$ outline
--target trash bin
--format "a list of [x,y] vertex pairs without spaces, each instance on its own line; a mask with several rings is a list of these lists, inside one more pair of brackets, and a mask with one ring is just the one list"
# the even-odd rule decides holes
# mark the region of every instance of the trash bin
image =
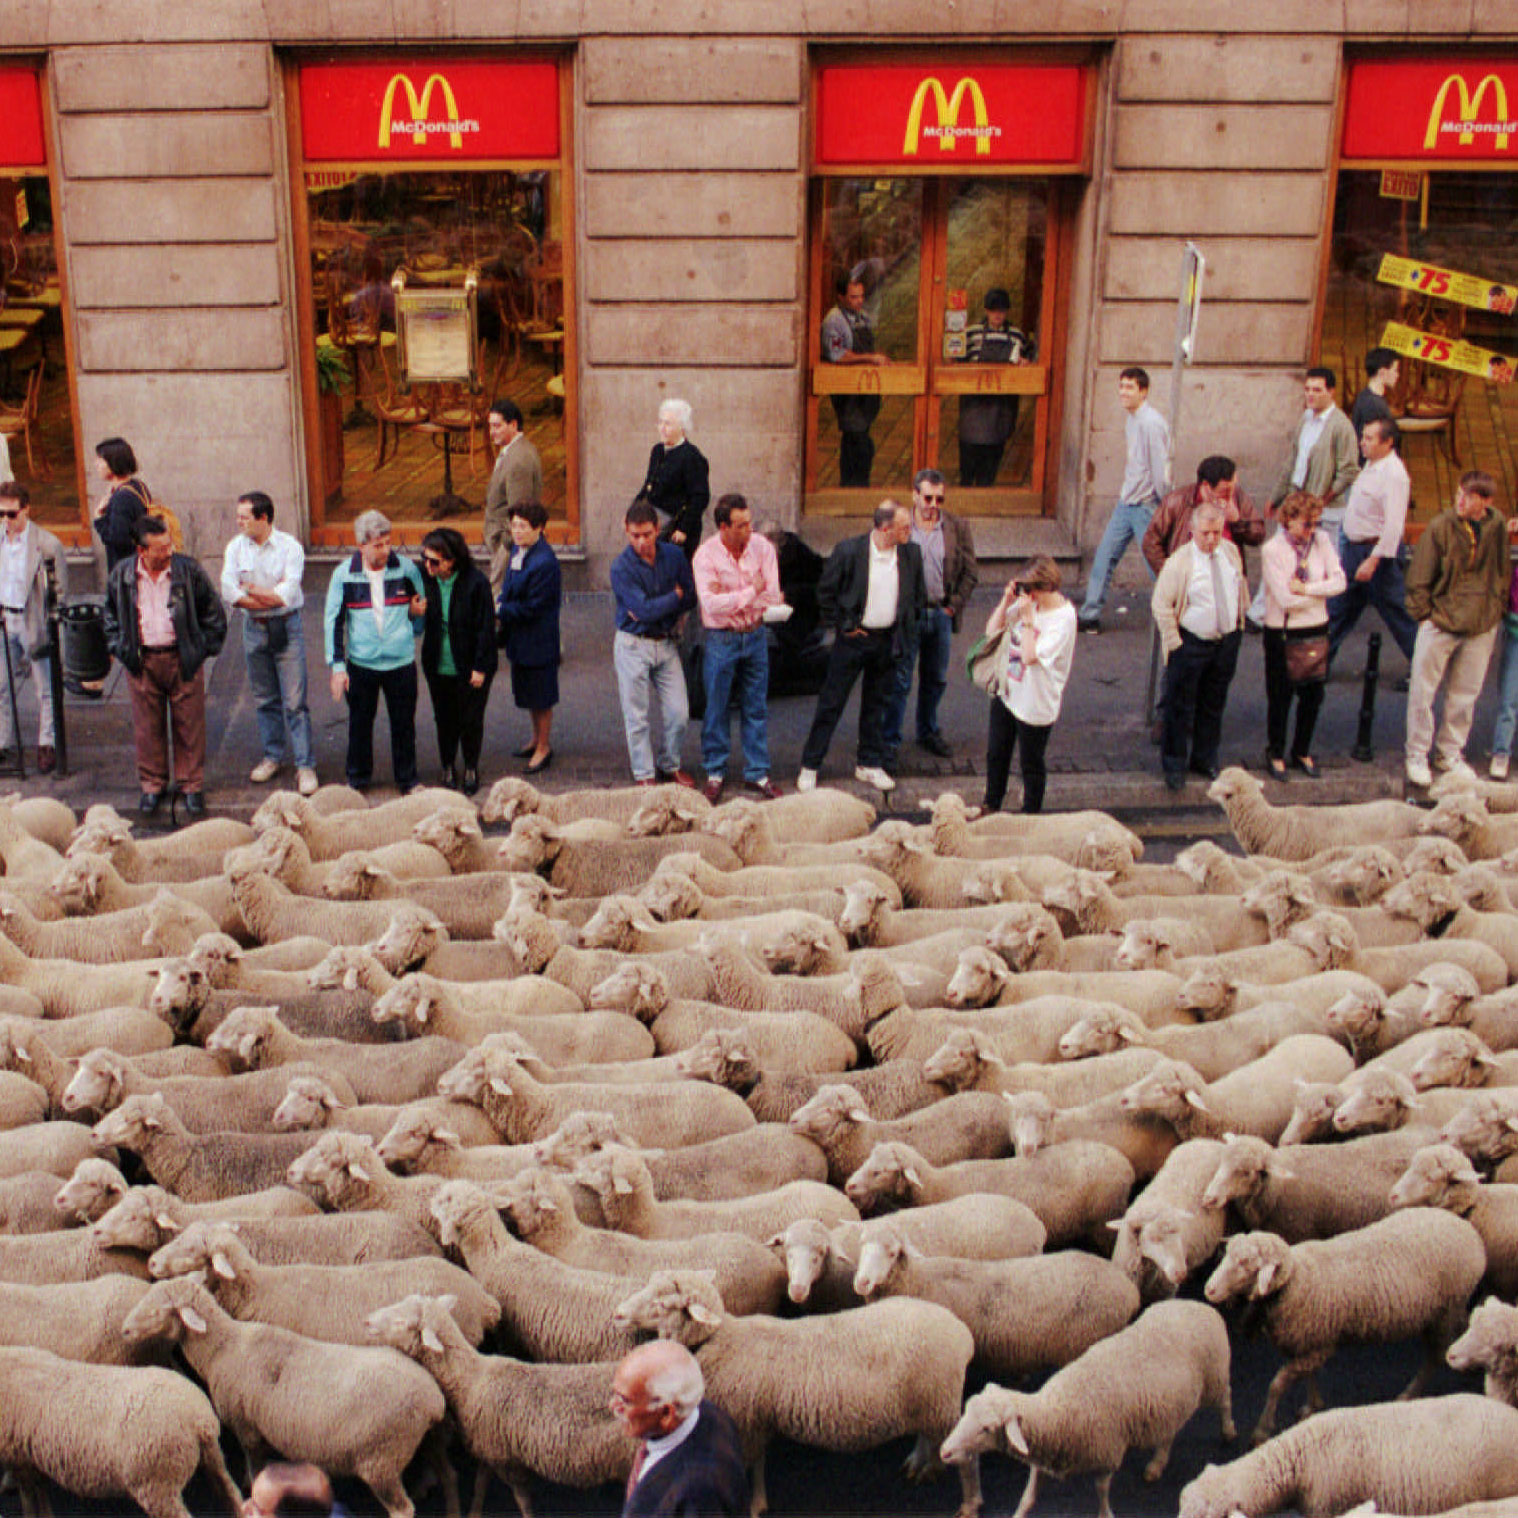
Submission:
[[103,598],[89,597],[72,600],[59,609],[61,659],[65,678],[75,684],[99,684],[109,675],[111,661],[104,628]]

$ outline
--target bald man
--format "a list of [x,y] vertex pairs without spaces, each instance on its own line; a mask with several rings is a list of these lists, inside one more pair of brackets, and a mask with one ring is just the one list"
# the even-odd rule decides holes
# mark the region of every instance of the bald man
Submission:
[[610,1408],[631,1437],[639,1441],[624,1501],[623,1518],[683,1518],[687,1515],[747,1515],[751,1503],[740,1439],[732,1418],[704,1398],[704,1380],[699,1364],[689,1350],[674,1341],[659,1340],[641,1346],[623,1359],[614,1376]]

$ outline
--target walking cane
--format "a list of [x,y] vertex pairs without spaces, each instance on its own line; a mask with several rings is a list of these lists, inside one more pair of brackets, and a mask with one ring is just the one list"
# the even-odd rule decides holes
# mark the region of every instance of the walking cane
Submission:
[[15,770],[17,778],[24,781],[26,776],[19,710],[15,685],[15,675],[8,622],[8,613],[0,608],[0,641],[3,641],[8,701],[16,747]]

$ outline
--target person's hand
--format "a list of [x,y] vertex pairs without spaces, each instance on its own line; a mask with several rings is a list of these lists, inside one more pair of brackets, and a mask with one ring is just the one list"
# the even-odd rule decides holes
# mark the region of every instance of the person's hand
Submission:
[[1357,583],[1366,583],[1370,581],[1379,565],[1380,560],[1377,556],[1373,555],[1363,562],[1357,569],[1354,577]]
[[470,677],[470,684],[472,688],[479,689],[483,686],[485,679],[484,672],[477,670],[471,672]]
[[868,357],[869,362],[877,366],[883,366],[889,363],[890,359],[888,355],[883,353],[870,353]]
[[349,678],[345,670],[334,669],[331,673],[330,680],[330,688],[332,699],[337,702],[343,699],[349,688]]
[[412,616],[424,616],[427,609],[427,601],[425,595],[417,594],[412,597],[410,604],[410,612]]
[[1231,498],[1226,501],[1224,515],[1225,523],[1236,523],[1240,517],[1240,513],[1237,501]]
[[101,497],[99,501],[95,504],[93,515],[97,518],[102,516],[105,512],[109,502],[109,495]]
[[683,545],[686,540],[687,535],[682,531],[678,530],[673,530],[669,536],[668,541],[677,546]]
[[674,588],[674,593],[678,601],[679,600],[685,600],[685,594],[682,586],[678,584]]
[[1304,577],[1299,573],[1294,574],[1290,582],[1289,587],[1296,595],[1305,595],[1307,592],[1307,583]]

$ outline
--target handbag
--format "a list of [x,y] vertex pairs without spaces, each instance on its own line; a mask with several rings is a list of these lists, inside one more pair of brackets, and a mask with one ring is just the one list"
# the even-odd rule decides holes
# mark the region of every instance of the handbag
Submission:
[[966,671],[971,683],[989,694],[995,695],[1005,662],[1005,652],[1008,630],[1005,623],[995,636],[982,635],[969,650],[966,657]]
[[1324,683],[1327,678],[1329,641],[1326,629],[1309,632],[1294,638],[1283,621],[1285,666],[1289,682],[1294,686]]

